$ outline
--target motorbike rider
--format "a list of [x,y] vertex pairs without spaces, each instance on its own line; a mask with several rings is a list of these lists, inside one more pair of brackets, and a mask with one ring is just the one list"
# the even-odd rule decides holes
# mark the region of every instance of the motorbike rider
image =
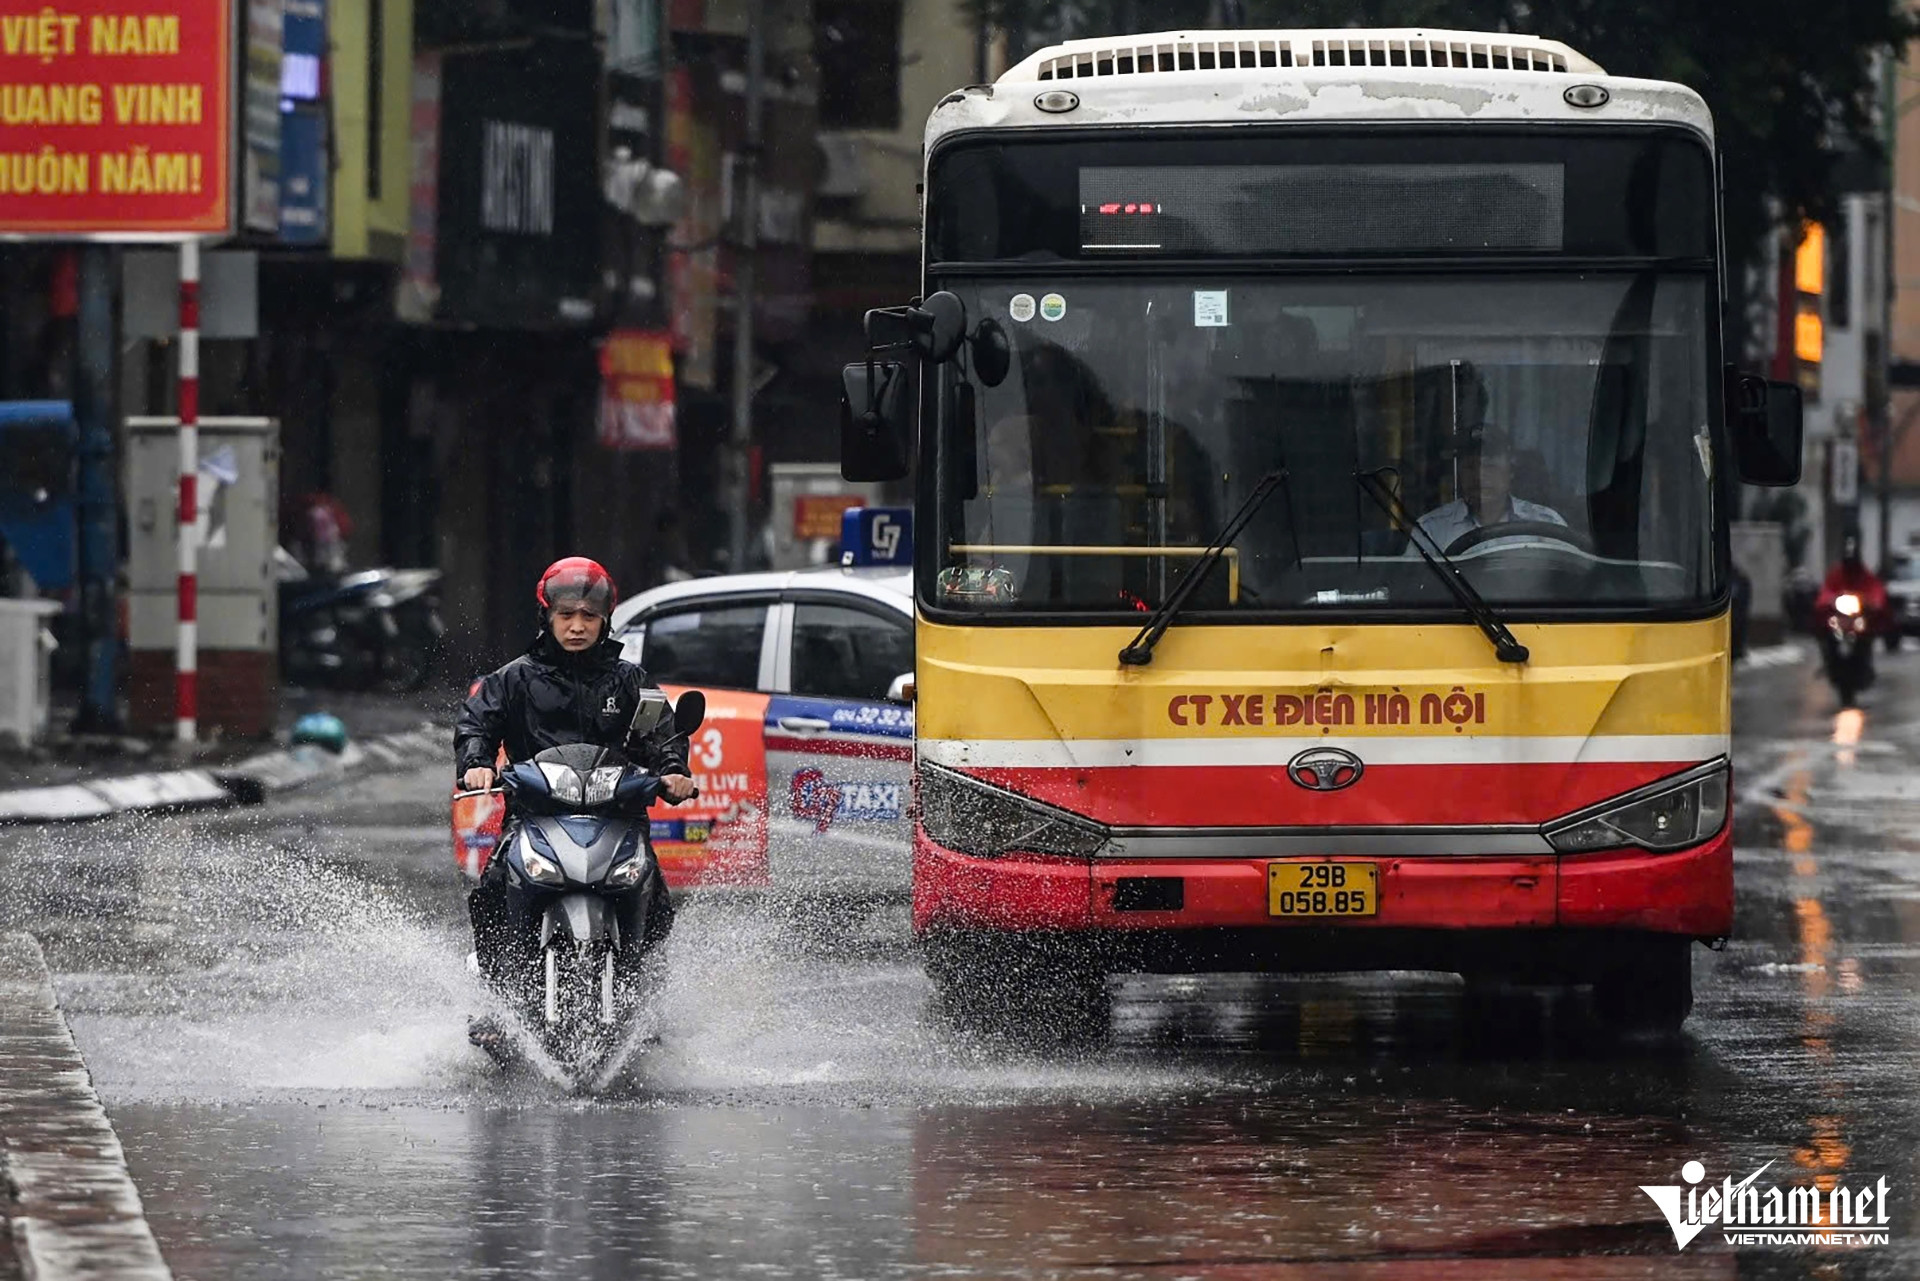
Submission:
[[[676,804],[695,794],[687,759],[688,743],[668,719],[629,742],[628,735],[641,694],[653,688],[640,666],[624,660],[609,627],[618,592],[606,569],[584,556],[555,561],[543,573],[535,589],[541,632],[526,652],[475,683],[459,714],[455,730],[456,770],[461,786],[472,791],[494,787],[496,755],[503,746],[509,761],[523,761],[550,747],[586,742],[621,750],[629,759],[659,775],[667,799]],[[507,860],[492,858],[468,901],[476,952],[485,976],[496,983],[506,971],[509,946]],[[654,910],[645,927],[642,954],[658,945],[671,928],[673,911],[664,886],[655,885]],[[497,848],[504,849],[511,836],[511,812]]]
[[[1870,637],[1883,629],[1889,614],[1889,599],[1883,582],[1864,562],[1861,552],[1861,538],[1858,530],[1848,529],[1842,535],[1839,560],[1826,574],[1815,601],[1813,623],[1829,665],[1836,659],[1835,642],[1826,624],[1841,596],[1852,595],[1857,598]],[[1862,658],[1869,678],[1872,673],[1870,644]]]

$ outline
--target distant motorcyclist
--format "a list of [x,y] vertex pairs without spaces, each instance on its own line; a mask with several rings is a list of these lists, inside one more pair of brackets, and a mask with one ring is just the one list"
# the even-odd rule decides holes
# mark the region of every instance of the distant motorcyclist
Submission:
[[[1861,539],[1857,530],[1847,530],[1842,536],[1839,560],[1826,574],[1815,600],[1812,622],[1830,672],[1839,658],[1838,641],[1827,622],[1838,613],[1860,618],[1869,638],[1886,627],[1890,619],[1889,599],[1884,583],[1865,563],[1861,554]],[[1863,666],[1862,686],[1871,682],[1873,674],[1870,642],[1857,659]]]
[[[458,716],[455,733],[457,775],[462,786],[473,791],[494,786],[496,757],[503,746],[510,762],[523,761],[550,747],[583,742],[617,749],[660,776],[667,798],[676,804],[695,794],[687,763],[687,742],[667,719],[641,737],[628,739],[640,696],[653,687],[641,667],[624,660],[609,627],[618,592],[607,570],[589,558],[571,557],[554,562],[541,576],[535,593],[542,630],[529,650],[475,683]],[[508,936],[506,859],[494,857],[468,900],[476,951],[484,974],[493,980]],[[644,948],[655,947],[671,927],[672,908],[664,891],[654,896],[659,908],[646,926]],[[504,849],[512,833],[507,830],[496,848]]]
[[1886,624],[1889,612],[1889,599],[1884,583],[1865,563],[1861,554],[1861,539],[1858,532],[1850,530],[1842,535],[1839,561],[1828,570],[1816,598],[1814,610],[1816,624],[1823,622],[1843,595],[1854,595],[1871,631],[1877,631]]

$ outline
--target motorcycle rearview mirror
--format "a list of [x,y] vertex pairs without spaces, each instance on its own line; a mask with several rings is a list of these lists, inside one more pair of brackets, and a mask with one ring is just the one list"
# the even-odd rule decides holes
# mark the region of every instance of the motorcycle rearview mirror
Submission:
[[690,734],[704,723],[706,702],[703,691],[692,689],[682,694],[674,708],[673,719],[676,730],[683,735]]
[[988,387],[998,387],[1010,372],[1011,348],[1005,329],[992,317],[982,318],[969,341],[973,371],[982,385]]

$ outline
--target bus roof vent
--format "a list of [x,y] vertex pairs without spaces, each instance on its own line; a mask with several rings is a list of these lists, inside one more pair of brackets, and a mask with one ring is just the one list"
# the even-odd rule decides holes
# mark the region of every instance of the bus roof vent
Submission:
[[1344,66],[1441,67],[1566,73],[1568,69],[1568,50],[1546,41],[1387,37],[1315,39],[1310,42],[1312,66]]
[[1174,32],[1070,41],[1041,50],[1002,75],[1002,81],[1042,81],[1296,67],[1373,67],[1417,70],[1456,69],[1502,72],[1605,74],[1601,67],[1558,41],[1496,33],[1396,29],[1384,30],[1343,29],[1235,32]]
[[[1042,52],[1033,79],[1048,80],[1222,69],[1293,67],[1295,61],[1291,44],[1268,35],[1243,38],[1143,37],[1124,41],[1077,41]],[[1008,72],[1007,79],[1028,78],[1014,74],[1029,64]]]

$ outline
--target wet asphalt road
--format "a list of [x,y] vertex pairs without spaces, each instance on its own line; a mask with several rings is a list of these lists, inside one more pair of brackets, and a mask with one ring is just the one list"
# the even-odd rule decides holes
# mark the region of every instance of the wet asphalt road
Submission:
[[[664,1038],[629,1095],[568,1100],[537,1080],[501,1081],[464,1039],[471,988],[459,881],[444,840],[444,765],[252,812],[0,834],[0,921],[39,933],[165,1254],[181,1277],[1070,1277],[1491,1278],[1920,1277],[1920,654],[1890,659],[1863,712],[1837,715],[1811,664],[1743,669],[1738,681],[1739,921],[1725,952],[1696,951],[1697,1008],[1678,1046],[1609,1046],[1578,1001],[1525,997],[1470,1018],[1457,981],[1425,975],[1295,981],[1125,980],[1110,1045],[1051,1056],[945,1032],[923,1008],[927,990],[895,919],[881,918],[853,943],[826,947],[754,908],[703,903],[684,910],[673,940]],[[1767,1181],[1890,1184],[1893,1244],[1880,1249],[1731,1250],[1709,1232],[1682,1252],[1639,1184],[1672,1184],[1689,1158],[1736,1179],[1771,1160]]]

